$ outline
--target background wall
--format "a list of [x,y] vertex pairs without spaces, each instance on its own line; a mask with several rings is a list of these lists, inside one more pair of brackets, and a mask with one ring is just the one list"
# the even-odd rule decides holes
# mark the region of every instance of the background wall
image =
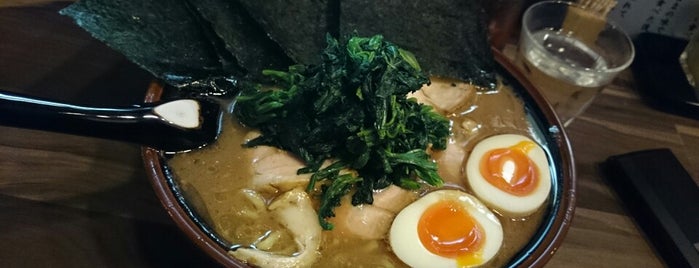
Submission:
[[691,34],[696,31],[699,23],[699,0],[618,0],[618,4],[610,13],[610,19],[616,22],[628,33],[633,36],[641,32],[650,32],[688,39]]

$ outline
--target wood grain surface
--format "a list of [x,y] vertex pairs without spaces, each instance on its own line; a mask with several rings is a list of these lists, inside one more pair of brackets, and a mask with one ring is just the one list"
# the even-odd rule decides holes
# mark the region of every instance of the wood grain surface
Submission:
[[[0,127],[0,267],[212,267],[216,265],[194,247],[172,223],[156,198],[146,178],[137,145],[83,137],[5,127]],[[625,72],[608,87],[602,93],[587,110],[566,129],[574,150],[578,174],[577,207],[572,225],[562,245],[549,263],[548,267],[664,267],[663,263],[640,231],[614,192],[600,175],[598,164],[612,155],[653,148],[670,148],[695,179],[699,178],[699,122],[650,109],[636,94],[631,73]],[[126,60],[119,54],[92,38],[66,17],[56,14],[68,2],[53,2],[23,7],[23,1],[14,1],[14,6],[0,8],[0,88],[46,98],[100,106],[126,105],[140,103],[151,76]]]

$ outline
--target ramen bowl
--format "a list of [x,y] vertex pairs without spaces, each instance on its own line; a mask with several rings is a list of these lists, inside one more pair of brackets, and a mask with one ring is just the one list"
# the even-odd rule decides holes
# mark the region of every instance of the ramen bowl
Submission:
[[[499,72],[524,105],[525,117],[531,127],[528,131],[544,150],[550,168],[551,180],[551,189],[541,211],[542,215],[541,220],[530,239],[510,258],[505,262],[507,267],[541,267],[549,260],[561,243],[571,223],[575,206],[575,172],[570,145],[561,123],[551,107],[526,78],[498,51],[494,51],[495,59],[500,65]],[[200,248],[213,259],[228,267],[248,267],[242,262],[229,255],[231,244],[219,234],[205,215],[198,211],[195,203],[200,201],[191,199],[168,162],[169,156],[163,152],[145,147],[142,152],[148,175],[158,197],[169,214],[180,229]],[[156,84],[150,87],[145,101],[157,101],[168,93]]]

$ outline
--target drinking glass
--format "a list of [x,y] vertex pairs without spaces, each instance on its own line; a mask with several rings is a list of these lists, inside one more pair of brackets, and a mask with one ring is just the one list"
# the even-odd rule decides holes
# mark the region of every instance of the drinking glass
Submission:
[[695,89],[695,93],[697,93],[697,97],[699,97],[699,32],[695,32],[690,38],[688,43],[684,50],[680,56],[680,62],[688,81]]
[[564,126],[568,126],[574,118],[584,111],[605,85],[609,84],[617,74],[629,66],[634,56],[634,49],[630,38],[618,27],[601,14],[590,13],[574,3],[559,1],[543,1],[530,6],[523,15],[518,54],[516,61],[530,80],[553,107]]

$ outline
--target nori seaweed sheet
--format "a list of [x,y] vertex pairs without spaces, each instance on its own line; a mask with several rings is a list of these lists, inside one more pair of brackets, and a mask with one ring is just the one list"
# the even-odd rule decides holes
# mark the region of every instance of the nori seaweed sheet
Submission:
[[256,23],[242,6],[235,1],[227,0],[188,0],[202,16],[207,21],[224,44],[226,50],[236,59],[238,64],[248,71],[248,75],[255,78],[261,78],[262,69],[285,69],[294,62],[282,52],[283,51],[276,42],[272,41],[261,27]]
[[82,0],[64,9],[59,13],[72,17],[78,25],[85,29],[95,37],[123,54],[129,59],[160,78],[175,84],[188,82],[200,78],[209,76],[236,73],[241,72],[232,65],[223,66],[225,56],[218,54],[214,45],[207,37],[196,16],[181,0]]
[[316,64],[320,62],[320,54],[326,46],[325,34],[337,32],[328,21],[333,19],[329,6],[333,0],[298,0],[294,1],[284,0],[240,0],[241,3],[274,40],[278,43],[295,62],[305,64]]
[[325,38],[326,33],[345,38],[355,33],[362,36],[381,34],[388,40],[414,53],[424,70],[431,74],[462,79],[483,87],[493,88],[495,84],[495,63],[488,43],[484,9],[480,0],[445,1],[410,0],[406,1],[392,0],[381,1],[363,0],[264,0],[141,0],[137,1],[115,0],[82,0],[62,10],[62,14],[71,16],[77,23],[95,37],[124,54],[128,58],[161,79],[176,85],[218,76],[257,80],[262,69],[284,69],[292,63],[315,64],[320,63],[320,54],[326,45]]
[[495,63],[487,37],[487,26],[485,22],[485,13],[480,0],[445,1],[441,0],[387,0],[383,1],[365,0],[345,0],[341,2],[340,33],[345,38],[356,32],[360,37],[381,34],[388,40],[414,53],[422,68],[431,74],[462,79],[486,88],[494,88],[496,81]]

